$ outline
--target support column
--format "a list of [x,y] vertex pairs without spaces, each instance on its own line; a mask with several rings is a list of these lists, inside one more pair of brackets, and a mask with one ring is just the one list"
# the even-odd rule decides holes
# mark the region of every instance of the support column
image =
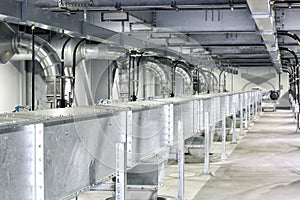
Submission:
[[184,163],[185,159],[184,156],[184,138],[183,127],[183,123],[180,121],[178,121],[178,149],[177,153],[178,163],[178,200],[184,200]]
[[256,92],[255,95],[255,112],[254,110],[255,114],[255,118],[257,119],[258,115],[258,92]]
[[236,109],[234,104],[233,107],[233,115],[232,130],[233,128],[232,133],[232,142],[230,143],[235,144],[237,143],[236,125]]
[[36,124],[35,127],[35,156],[34,154],[35,162],[34,168],[35,173],[34,178],[35,176],[34,189],[34,200],[44,200],[44,125],[42,124]]
[[251,116],[251,93],[248,93],[247,96],[248,96],[247,101],[248,99],[248,127],[250,127],[251,119],[252,121]]
[[252,121],[256,120],[255,119],[255,98],[253,92],[251,96],[252,106]]
[[127,174],[126,169],[127,171],[126,162],[126,157],[125,144],[123,143],[117,143],[116,146],[116,186],[115,190],[116,194],[116,200],[126,200],[127,181]]
[[244,94],[244,98],[245,108],[245,129],[248,129],[248,119],[249,121],[248,116],[248,96],[245,92]]
[[206,174],[211,174],[210,167],[210,160],[209,156],[210,150],[210,138],[209,121],[209,113],[207,112],[205,112],[204,120],[205,132],[205,148],[204,165],[204,169],[203,173]]
[[260,91],[259,100],[259,115],[262,115],[263,110],[262,109],[262,94]]
[[243,94],[240,94],[240,136],[244,136],[243,129],[243,122],[244,118],[243,120],[243,113],[244,115],[243,110],[243,103],[244,97],[243,99]]
[[227,109],[226,109],[229,102],[228,101],[228,96],[223,97],[225,98],[225,104],[226,105],[222,106],[222,113],[221,111],[222,115],[222,149],[221,158],[223,159],[227,158],[226,149],[226,115]]

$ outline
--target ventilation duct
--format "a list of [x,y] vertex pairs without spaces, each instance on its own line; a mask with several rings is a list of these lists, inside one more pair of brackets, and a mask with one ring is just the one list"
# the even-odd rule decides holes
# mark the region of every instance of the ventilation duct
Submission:
[[0,28],[1,32],[0,37],[0,62],[2,63],[6,63],[14,54],[15,53],[12,46],[12,41],[15,32],[5,23],[0,23]]
[[[36,60],[39,62],[43,69],[45,77],[46,77],[47,91],[47,98],[49,102],[52,102],[55,95],[55,94],[59,94],[59,88],[57,84],[55,88],[54,86],[56,77],[61,75],[61,61],[55,50],[52,48],[50,44],[41,38],[37,36],[35,36],[35,50]],[[31,54],[32,52],[32,36],[28,34],[24,33],[20,33],[15,35],[12,42],[15,53],[20,54]],[[55,89],[56,87],[56,91],[54,91]]]
[[[50,79],[54,79],[52,78],[61,74],[61,61],[55,50],[53,48],[49,43],[37,36],[35,36],[35,51],[36,59],[41,65],[44,71],[45,76]],[[20,54],[31,54],[32,50],[32,36],[28,34],[24,33],[18,33],[13,39],[13,46],[15,50],[15,53]]]
[[[126,56],[126,54],[128,51],[127,49],[120,47],[116,47],[101,43],[99,44],[90,44],[82,43],[78,48],[76,56],[76,65],[77,65],[84,59],[88,60],[95,59],[117,60],[118,58]],[[64,52],[65,52],[64,59],[64,65],[67,67],[71,67],[73,64],[73,52],[76,46],[80,40],[75,38],[72,38],[66,45]],[[53,47],[60,56],[61,54],[62,48],[64,43],[65,43],[68,38],[64,37],[55,37],[50,42]]]
[[[37,36],[35,36],[35,51],[36,59],[40,64],[42,66],[47,83],[47,93],[48,101],[51,101],[53,99],[54,89],[54,78],[61,75],[61,61],[56,52],[49,43]],[[22,33],[16,33],[8,24],[1,22],[0,27],[1,32],[0,41],[1,46],[0,61],[5,64],[15,54],[21,54],[23,55],[32,53],[32,37],[30,34]]]

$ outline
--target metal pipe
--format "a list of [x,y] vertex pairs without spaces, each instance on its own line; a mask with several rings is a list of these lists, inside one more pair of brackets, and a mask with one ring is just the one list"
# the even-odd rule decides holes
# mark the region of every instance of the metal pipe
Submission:
[[[42,66],[47,83],[47,94],[49,95],[53,95],[54,85],[53,80],[56,76],[60,76],[61,74],[61,61],[58,55],[51,45],[48,42],[37,36],[35,36],[34,39],[34,59],[36,59],[41,65]],[[18,33],[13,37],[12,44],[15,53],[20,54],[25,54],[32,53],[32,47],[33,49],[32,40],[33,40],[32,35],[24,33]],[[52,96],[48,96],[48,100],[52,100]]]
[[297,66],[299,64],[298,59],[296,53],[292,50],[288,48],[284,47],[279,47],[279,50],[284,51],[286,51],[290,53],[294,56],[296,64]]

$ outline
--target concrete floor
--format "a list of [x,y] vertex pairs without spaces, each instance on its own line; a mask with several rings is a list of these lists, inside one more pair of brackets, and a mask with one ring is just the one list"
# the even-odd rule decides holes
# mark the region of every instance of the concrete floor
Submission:
[[[206,175],[202,174],[203,168],[203,164],[185,164],[185,199],[190,200],[199,200],[203,199],[208,200],[271,200],[300,200],[300,134],[295,133],[296,126],[291,112],[287,110],[278,110],[275,112],[265,112],[248,131],[246,137],[241,138],[238,145],[228,143],[227,148],[228,158],[211,164],[211,170],[214,176]],[[177,164],[168,166],[165,179],[165,185],[158,191],[161,196],[170,197],[167,199],[176,199],[177,193]],[[102,200],[110,196],[111,193],[103,192],[89,192],[80,196],[78,200]],[[214,153],[220,153],[221,143],[216,143],[213,150]]]

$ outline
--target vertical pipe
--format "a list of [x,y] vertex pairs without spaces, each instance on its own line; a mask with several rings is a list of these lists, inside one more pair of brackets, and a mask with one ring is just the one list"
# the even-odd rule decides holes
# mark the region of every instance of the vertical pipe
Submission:
[[73,96],[74,102],[75,100],[75,84],[76,68],[77,62],[76,64],[77,57],[76,59],[77,55],[76,57],[77,53],[77,50],[81,43],[85,41],[87,39],[83,38],[85,39],[81,39],[76,45],[73,51],[73,61],[72,65],[73,63],[72,69],[73,79],[72,84],[72,88],[71,88]]
[[61,77],[60,94],[60,107],[62,108],[66,107],[65,96],[65,74],[64,69],[65,71],[64,66],[64,56],[65,48],[67,44],[71,39],[71,37],[69,37],[64,43],[62,47],[61,56]]
[[31,26],[32,34],[32,111],[36,110],[35,109],[35,37],[34,33],[35,27],[34,25]]

